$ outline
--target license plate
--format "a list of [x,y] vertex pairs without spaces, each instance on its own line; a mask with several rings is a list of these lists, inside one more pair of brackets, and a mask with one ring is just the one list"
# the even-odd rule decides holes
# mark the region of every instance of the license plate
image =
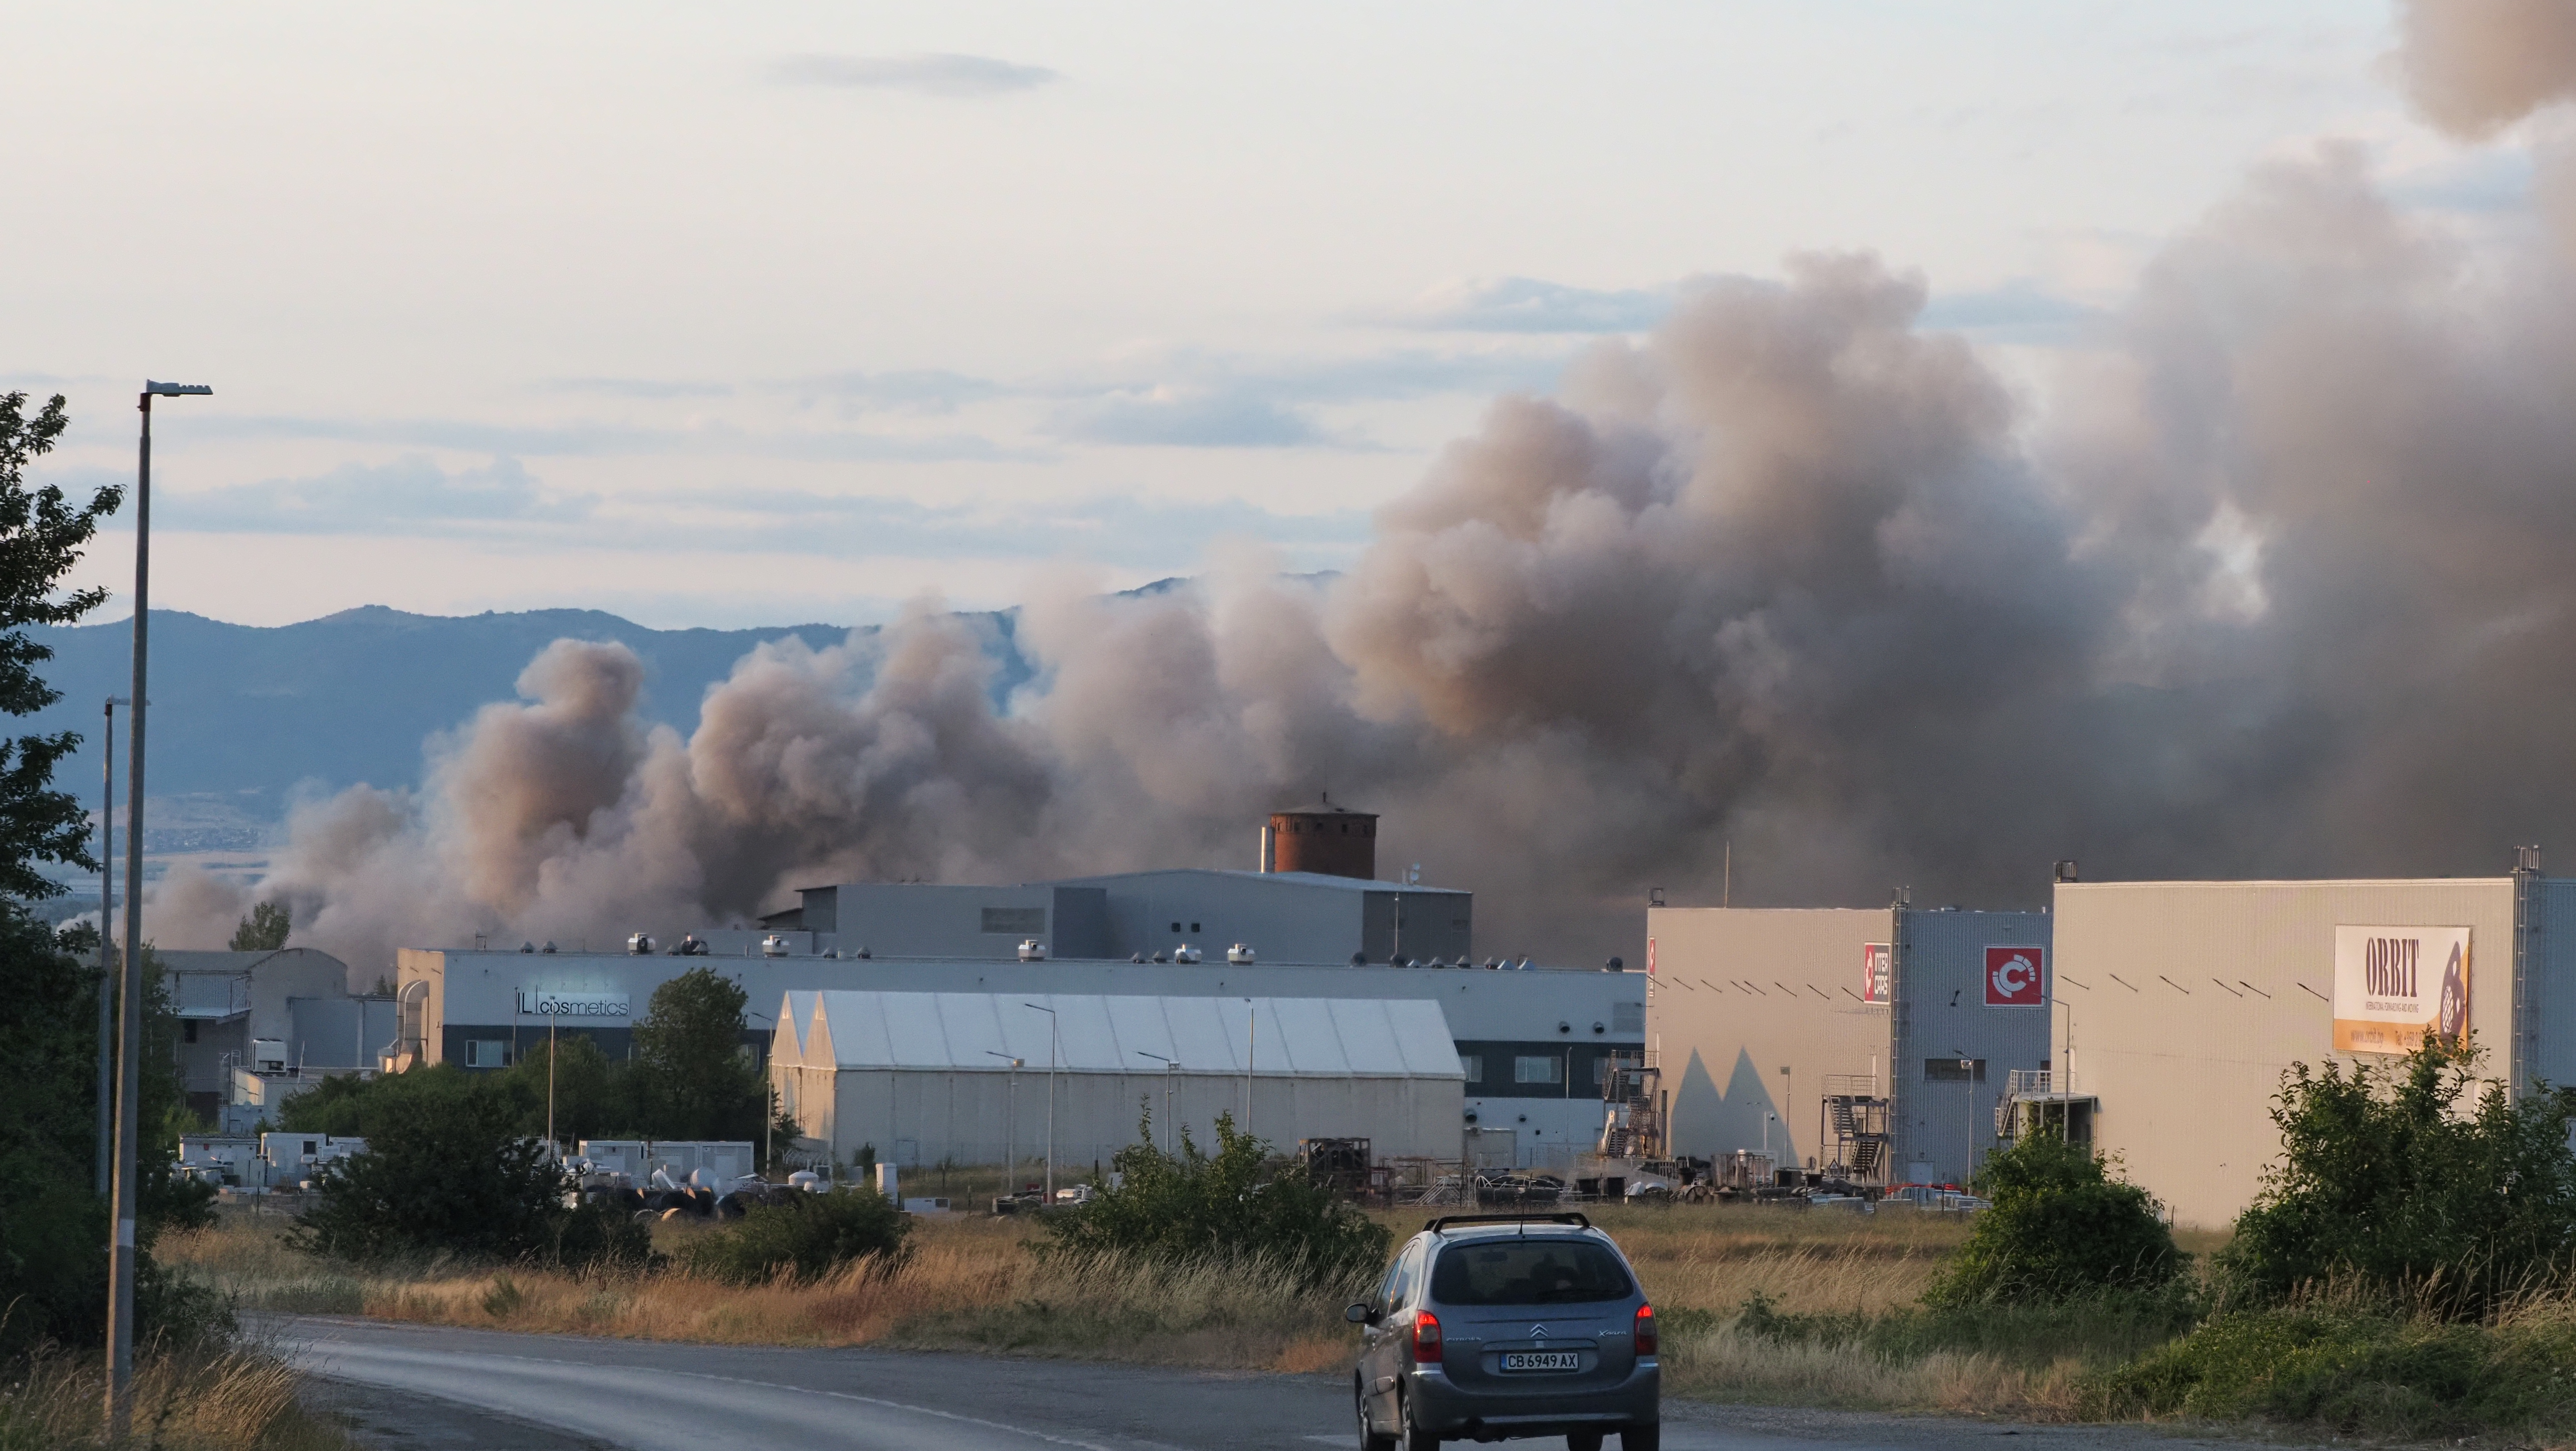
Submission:
[[1501,1370],[1508,1372],[1576,1371],[1579,1367],[1579,1356],[1572,1352],[1511,1352],[1501,1356]]

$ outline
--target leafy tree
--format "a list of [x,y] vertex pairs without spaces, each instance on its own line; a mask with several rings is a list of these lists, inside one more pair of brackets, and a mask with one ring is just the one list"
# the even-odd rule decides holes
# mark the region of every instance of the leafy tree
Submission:
[[[120,487],[102,486],[83,507],[70,504],[58,484],[29,490],[23,476],[28,462],[50,451],[68,423],[64,398],[57,394],[31,419],[25,413],[25,392],[0,393],[0,713],[21,717],[48,707],[62,697],[37,675],[35,667],[53,656],[50,648],[29,637],[26,626],[74,624],[107,599],[105,586],[62,592],[58,584],[77,563],[101,520],[121,505]],[[87,814],[76,796],[51,788],[53,769],[83,738],[74,731],[0,739],[0,895],[20,900],[49,899],[65,889],[34,868],[41,861],[98,869],[87,849]]]
[[874,1256],[891,1258],[900,1252],[909,1224],[905,1216],[873,1187],[818,1194],[800,1194],[788,1203],[753,1207],[734,1227],[699,1238],[680,1252],[681,1263],[692,1271],[737,1284],[760,1284],[782,1275],[800,1283],[816,1280],[845,1264]]
[[539,1141],[519,1131],[518,1111],[505,1095],[484,1085],[468,1083],[461,1092],[438,1088],[393,1097],[378,1105],[366,1152],[325,1167],[313,1204],[297,1219],[292,1241],[307,1252],[353,1260],[440,1254],[561,1260],[573,1263],[640,1256],[649,1246],[614,1211],[566,1206],[570,1178]]
[[2113,1177],[2088,1147],[2069,1143],[2053,1130],[2040,1130],[1985,1161],[1973,1184],[1992,1206],[1977,1215],[1968,1240],[1924,1298],[1934,1306],[2049,1301],[2100,1291],[2153,1290],[2172,1282],[2186,1262],[2146,1190]]
[[389,1129],[397,1117],[413,1104],[443,1104],[468,1098],[481,1090],[474,1077],[452,1064],[441,1063],[365,1081],[354,1074],[328,1076],[311,1089],[288,1100],[279,1110],[278,1127],[284,1131],[376,1139]]
[[610,1060],[587,1034],[572,1033],[551,1041],[540,1037],[492,1081],[519,1109],[519,1122],[524,1132],[541,1135],[546,1132],[550,1061],[552,1066],[553,1124],[557,1139],[570,1142],[587,1138],[680,1136],[649,1134],[635,1104],[636,1075],[627,1062]]
[[291,930],[291,911],[286,905],[272,902],[259,902],[240,922],[228,945],[232,951],[274,951],[286,947]]
[[[23,902],[58,895],[63,889],[37,869],[43,862],[97,869],[87,851],[85,810],[74,796],[51,788],[53,768],[82,738],[68,732],[0,739],[0,1062],[8,1073],[7,1111],[0,1116],[0,1353],[13,1355],[44,1340],[95,1346],[105,1334],[108,1207],[95,1192],[96,931],[85,927],[57,934],[26,912]],[[105,600],[105,589],[59,590],[60,583],[122,497],[111,485],[76,507],[56,485],[29,489],[24,470],[53,447],[68,419],[59,395],[31,417],[23,393],[0,394],[0,714],[24,716],[60,699],[36,672],[51,652],[27,634],[27,626],[75,623]],[[204,1193],[172,1183],[168,1154],[147,1148],[140,1154],[138,1311],[144,1333],[170,1335],[217,1322],[221,1310],[163,1275],[149,1255],[150,1242],[167,1223],[204,1213]],[[169,1124],[179,1088],[166,1052],[145,1048],[138,1118],[148,1131]],[[165,1043],[170,1020],[156,975],[147,975],[159,1005],[147,1015],[147,1043]]]
[[1184,1131],[1179,1152],[1168,1154],[1155,1145],[1149,1108],[1140,1126],[1139,1139],[1114,1155],[1118,1184],[1049,1220],[1053,1248],[1062,1252],[1139,1254],[1175,1261],[1213,1257],[1264,1256],[1294,1265],[1318,1285],[1376,1272],[1384,1262],[1391,1242],[1387,1231],[1308,1176],[1301,1164],[1271,1173],[1267,1143],[1237,1129],[1229,1113],[1217,1118],[1218,1151],[1208,1155]]
[[651,995],[646,1018],[634,1028],[635,1061],[642,1076],[637,1103],[664,1138],[759,1141],[769,1099],[768,1088],[743,1044],[745,990],[710,969],[699,966],[665,982]]
[[2320,1073],[2302,1062],[2286,1072],[2272,1115],[2282,1134],[2282,1154],[2216,1262],[2229,1288],[2256,1301],[2281,1301],[2303,1285],[2339,1279],[2413,1297],[2421,1307],[2456,1316],[2477,1316],[2518,1291],[2563,1274],[2576,1251],[2576,1154],[2568,1144],[2576,1090],[2538,1084],[2515,1103],[2498,1083],[2488,1082],[2467,1105],[2479,1051],[2427,1037],[2415,1052],[2391,1067],[2329,1061]]

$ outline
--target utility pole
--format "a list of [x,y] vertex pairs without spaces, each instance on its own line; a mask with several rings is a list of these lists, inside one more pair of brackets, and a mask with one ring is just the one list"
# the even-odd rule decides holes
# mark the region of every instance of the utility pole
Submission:
[[1024,1060],[996,1050],[985,1050],[988,1055],[1001,1058],[1005,1061],[1009,1074],[1006,1093],[1006,1138],[1004,1195],[1016,1195],[1017,1191],[1010,1182],[1016,1175],[1015,1103],[1016,1097],[1016,1074]]
[[94,1158],[96,1191],[103,1200],[112,1190],[113,1141],[115,1106],[114,1072],[115,1058],[114,920],[113,763],[115,746],[114,707],[118,698],[107,696],[104,709],[105,729],[102,739],[103,795],[100,822],[99,860],[102,874],[101,891],[96,1088],[96,1149]]
[[130,694],[126,936],[119,983],[120,1011],[108,1343],[107,1429],[110,1442],[123,1441],[131,1432],[139,1137],[139,1045],[142,1009],[141,963],[143,948],[140,895],[143,872],[143,834],[148,686],[148,561],[149,557],[151,404],[155,396],[210,395],[211,387],[147,382],[139,397],[140,424],[137,497],[136,580],[132,622],[132,686]]
[[1049,1014],[1051,1023],[1049,1085],[1049,1100],[1047,1117],[1046,1202],[1051,1207],[1055,1198],[1055,1169],[1056,1127],[1055,1123],[1057,1066],[1060,1055],[1060,1022],[1055,1009],[1024,1002],[1024,1006]]

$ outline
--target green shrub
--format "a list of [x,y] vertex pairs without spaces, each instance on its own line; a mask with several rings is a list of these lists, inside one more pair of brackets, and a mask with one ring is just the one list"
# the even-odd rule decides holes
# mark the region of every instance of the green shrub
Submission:
[[354,1260],[445,1254],[510,1258],[559,1254],[567,1220],[576,1216],[563,1202],[571,1181],[540,1143],[519,1134],[511,1107],[495,1095],[467,1091],[460,1094],[417,1094],[384,1104],[367,1152],[328,1165],[318,1178],[315,1202],[296,1221],[291,1241],[308,1252]]
[[2086,1409],[2096,1417],[2185,1416],[2214,1419],[2260,1419],[2331,1427],[2349,1433],[2419,1438],[2490,1433],[2535,1436],[2576,1423],[2576,1325],[2560,1319],[2494,1325],[2449,1321],[2379,1309],[2271,1307],[2215,1316],[2193,1333],[2087,1385]]
[[700,1237],[679,1254],[682,1265],[694,1272],[737,1284],[760,1284],[782,1275],[797,1282],[811,1282],[844,1265],[873,1256],[890,1260],[899,1253],[910,1223],[894,1204],[871,1188],[816,1194],[801,1194],[787,1203],[754,1207],[735,1225]]
[[1237,1130],[1230,1115],[1218,1116],[1218,1152],[1206,1155],[1184,1132],[1179,1153],[1167,1154],[1154,1145],[1150,1113],[1140,1126],[1140,1139],[1114,1156],[1118,1185],[1098,1193],[1089,1203],[1050,1215],[1051,1249],[1071,1253],[1142,1254],[1170,1260],[1259,1257],[1290,1266],[1316,1285],[1375,1273],[1385,1262],[1391,1245],[1388,1232],[1306,1175],[1302,1165],[1270,1172],[1266,1143]]
[[2042,1302],[2111,1291],[2154,1291],[2172,1282],[2186,1263],[2151,1197],[2139,1187],[2111,1177],[2087,1147],[2071,1144],[2052,1131],[2039,1131],[1990,1158],[1975,1177],[1976,1190],[1991,1200],[1991,1207],[1977,1214],[1968,1240],[1924,1296],[1927,1306],[1959,1307],[1986,1302],[2010,1304]]
[[2576,1251],[2576,1157],[2567,1139],[2576,1090],[2539,1085],[2513,1103],[2499,1084],[2486,1084],[2471,1112],[2462,1110],[2478,1054],[2428,1036],[2419,1050],[2391,1068],[2328,1061],[2321,1073],[2297,1063],[2286,1073],[2273,1111],[2284,1149],[2216,1264],[2228,1292],[2253,1304],[2280,1304],[2304,1286],[2336,1281],[2405,1300],[2413,1307],[2449,1317],[2476,1318],[2520,1292],[2556,1281]]

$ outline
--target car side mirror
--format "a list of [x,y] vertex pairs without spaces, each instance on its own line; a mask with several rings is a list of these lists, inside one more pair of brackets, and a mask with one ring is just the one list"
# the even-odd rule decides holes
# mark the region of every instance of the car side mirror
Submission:
[[1355,1302],[1346,1307],[1345,1320],[1354,1324],[1369,1324],[1374,1322],[1377,1318],[1371,1306],[1364,1302]]

